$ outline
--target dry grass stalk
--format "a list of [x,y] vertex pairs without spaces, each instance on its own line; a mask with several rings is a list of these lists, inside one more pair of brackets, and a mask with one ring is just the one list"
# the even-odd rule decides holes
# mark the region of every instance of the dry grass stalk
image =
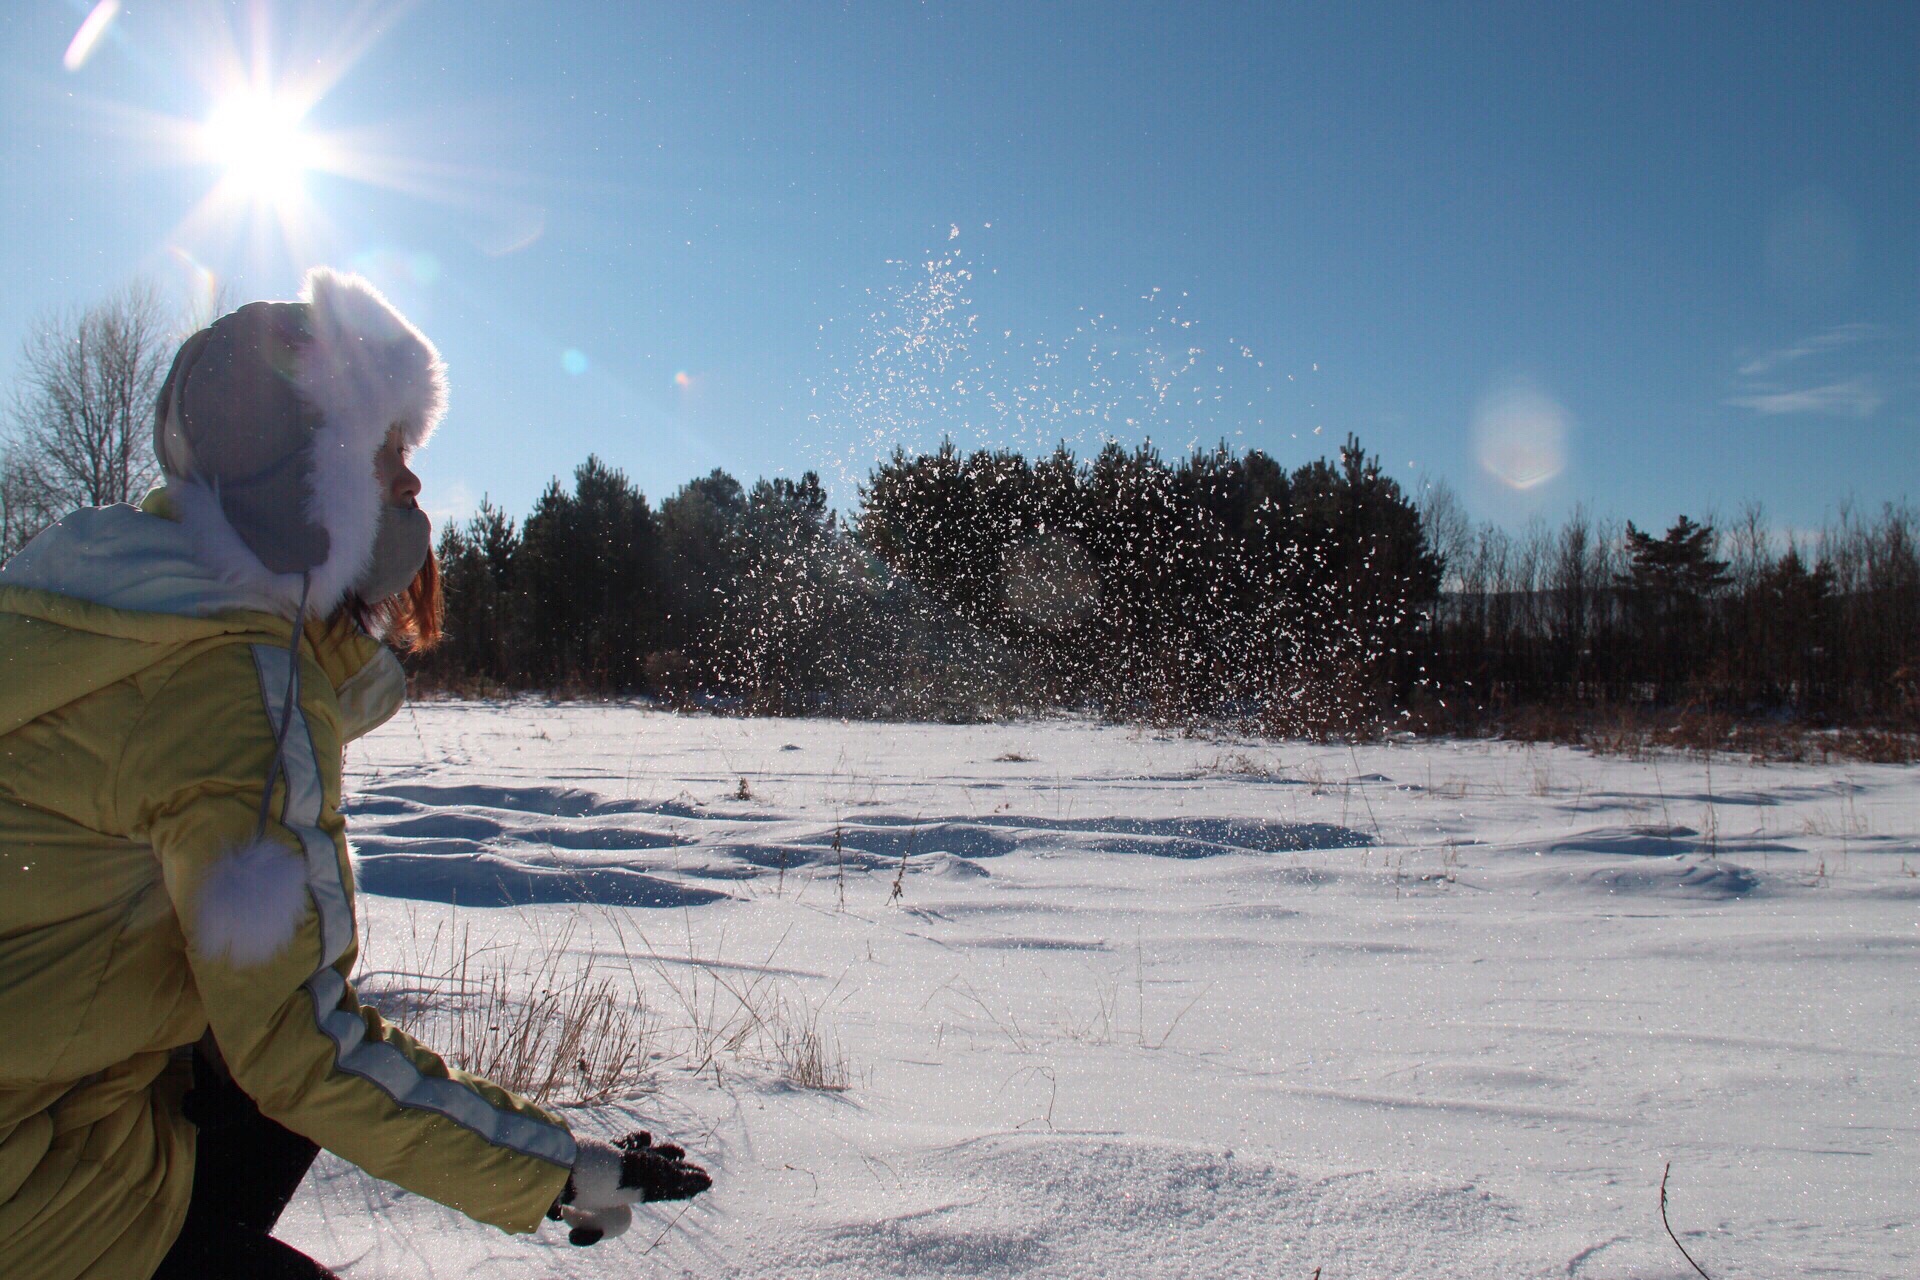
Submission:
[[1712,1280],[1708,1274],[1684,1247],[1671,1227],[1667,1214],[1668,1200],[1667,1185],[1671,1170],[1671,1162],[1668,1162],[1663,1170],[1659,1194],[1659,1207],[1662,1224],[1673,1243],[1696,1273],[1704,1280]]
[[781,998],[774,1005],[775,1018],[769,1025],[773,1047],[781,1062],[784,1079],[796,1088],[843,1093],[850,1087],[850,1069],[847,1059],[829,1030],[822,1026],[821,1012],[800,1000]]
[[451,1063],[542,1104],[575,1105],[602,1102],[626,1090],[645,1087],[656,1023],[633,976],[599,972],[592,957],[576,967],[570,954],[575,930],[571,923],[556,935],[535,940],[532,946],[474,947],[469,926],[445,935],[437,929],[425,959],[435,961],[444,935],[450,954],[444,967],[399,999],[380,999],[383,1010],[404,1030],[436,1046]]
[[[852,1070],[820,1006],[767,971],[775,956],[770,953],[756,966],[697,956],[690,928],[686,958],[661,956],[644,936],[631,937],[616,912],[604,916],[617,938],[613,951],[633,962],[610,962],[576,952],[577,917],[554,934],[477,946],[469,926],[440,923],[424,940],[417,929],[400,950],[409,967],[363,973],[363,995],[397,1026],[439,1049],[450,1062],[537,1102],[565,1105],[591,1104],[652,1085],[654,1070],[675,1064],[694,1074],[718,1070],[722,1057],[771,1069],[793,1087],[838,1092],[850,1088]],[[644,973],[661,985],[652,1001],[641,990]]]
[[[767,971],[784,943],[785,934],[756,965],[727,964],[717,952],[710,958],[700,958],[689,926],[685,960],[665,958],[642,936],[637,943],[648,955],[654,975],[679,1006],[679,1019],[663,1029],[662,1041],[681,1043],[681,1052],[661,1055],[697,1075],[717,1066],[722,1055],[777,1069],[785,1082],[796,1087],[836,1092],[850,1088],[851,1068],[820,1008]],[[612,922],[626,954],[634,954],[617,919]]]

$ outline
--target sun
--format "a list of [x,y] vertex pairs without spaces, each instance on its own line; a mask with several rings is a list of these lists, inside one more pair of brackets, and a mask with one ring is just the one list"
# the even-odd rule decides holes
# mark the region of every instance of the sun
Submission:
[[[154,160],[212,175],[213,181],[167,235],[167,243],[192,259],[246,264],[248,271],[290,270],[297,274],[314,263],[353,257],[350,230],[335,219],[342,210],[366,216],[356,190],[372,188],[453,210],[466,225],[504,230],[481,245],[500,243],[500,254],[526,247],[545,231],[545,208],[521,194],[529,185],[524,175],[448,159],[470,145],[459,130],[436,126],[430,136],[405,121],[353,121],[354,107],[334,92],[411,5],[325,2],[217,4],[197,2],[163,7],[180,11],[182,49],[193,49],[178,68],[196,83],[195,108],[181,115],[103,103],[116,129],[138,128],[152,139]],[[129,0],[99,0],[67,56],[77,66],[85,64]],[[279,9],[301,11],[291,31],[274,31],[269,17]]]
[[218,102],[201,127],[200,141],[207,158],[224,171],[223,185],[233,194],[256,203],[279,206],[296,202],[305,195],[305,176],[318,165],[319,157],[316,141],[302,129],[302,112],[283,99],[252,91],[233,95]]

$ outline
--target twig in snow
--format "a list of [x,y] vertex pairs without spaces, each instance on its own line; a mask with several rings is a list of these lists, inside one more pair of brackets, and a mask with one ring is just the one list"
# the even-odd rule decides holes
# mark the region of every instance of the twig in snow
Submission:
[[[1053,1116],[1057,1099],[1058,1085],[1056,1073],[1049,1067],[1042,1065],[1035,1065],[1015,1072],[1006,1079],[1001,1088],[1002,1092],[1017,1079],[1029,1073],[1038,1074],[1050,1082],[1050,1094],[1049,1103],[1044,1116],[1040,1118],[1050,1132],[1054,1130]],[[1032,1122],[1030,1118],[1019,1123],[1015,1129],[1024,1128],[1025,1124]]]
[[839,911],[844,914],[846,910],[845,863],[843,840],[843,831],[840,823],[837,819],[832,844],[832,849],[835,855],[837,867],[836,878]]
[[681,1219],[692,1206],[692,1201],[688,1200],[647,1247],[639,1251],[643,1255],[653,1252],[678,1225]]
[[890,890],[889,903],[900,901],[904,895],[904,878],[907,872],[909,859],[925,830],[918,823],[917,813],[915,823],[902,849],[900,865]]
[[1662,1223],[1672,1241],[1702,1280],[1713,1280],[1691,1256],[1678,1239],[1670,1225],[1667,1213],[1667,1183],[1671,1168],[1670,1160],[1665,1167],[1660,1187],[1659,1204]]

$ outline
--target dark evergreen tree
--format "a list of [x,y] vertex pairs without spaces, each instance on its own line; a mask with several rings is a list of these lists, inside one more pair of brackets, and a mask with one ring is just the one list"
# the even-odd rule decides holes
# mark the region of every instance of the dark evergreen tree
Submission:
[[1835,618],[1834,577],[1831,567],[1823,562],[1809,568],[1791,543],[1782,558],[1763,572],[1756,586],[1756,612],[1759,624],[1754,661],[1769,683],[1767,703],[1808,709],[1832,704],[1831,661],[1835,646],[1834,626]]
[[944,440],[935,453],[910,457],[898,447],[888,462],[877,467],[861,491],[860,533],[865,545],[892,569],[930,597],[978,625],[990,624],[997,611],[997,541],[976,487],[978,467],[972,471],[950,440]]
[[1528,708],[1597,707],[1650,697],[1731,711],[1775,710],[1912,725],[1920,716],[1920,519],[1899,505],[1866,519],[1846,510],[1810,544],[1774,555],[1767,528],[1753,512],[1732,540],[1736,572],[1718,554],[1714,529],[1682,517],[1659,538],[1630,525],[1620,534],[1577,511],[1559,531],[1453,530],[1453,565],[1442,566],[1421,513],[1353,438],[1338,456],[1286,472],[1269,456],[1214,447],[1169,464],[1150,446],[1109,445],[1088,463],[1062,447],[1035,462],[1003,451],[895,453],[870,476],[856,527],[839,522],[816,475],[741,485],[721,470],[681,487],[655,515],[623,474],[590,457],[566,488],[554,481],[521,528],[491,504],[441,535],[447,642],[409,665],[419,676],[454,686],[707,689],[752,710],[952,718],[1067,706],[1187,724],[1228,719],[1276,731],[1315,733],[1377,728],[1429,681],[1433,701],[1505,716]]
[[442,646],[418,661],[424,670],[456,683],[517,684],[523,676],[518,657],[525,639],[523,610],[519,607],[516,558],[519,539],[512,520],[483,497],[478,512],[463,525],[449,524],[443,529],[438,548],[445,605]]
[[1712,559],[1715,548],[1713,527],[1698,524],[1682,514],[1660,540],[1628,523],[1626,536],[1630,563],[1622,584],[1635,591],[1668,601],[1687,596],[1708,595],[1726,583],[1728,562]]
[[573,493],[552,481],[524,525],[518,559],[527,612],[529,677],[536,683],[571,683],[594,689],[633,690],[644,684],[644,660],[658,634],[660,618],[657,526],[645,498],[622,473],[592,456],[576,470]]
[[728,561],[736,570],[715,629],[715,649],[721,654],[724,682],[742,694],[752,710],[782,714],[824,707],[847,687],[847,644],[855,639],[858,598],[841,545],[841,530],[817,474],[809,470],[798,482],[784,478],[757,481],[729,540]]
[[1640,678],[1654,683],[1661,698],[1672,698],[1700,681],[1711,655],[1707,602],[1727,581],[1727,561],[1714,559],[1715,531],[1682,514],[1660,539],[1627,523],[1626,546],[1629,562],[1619,580],[1626,593],[1638,645]]
[[661,504],[659,516],[663,648],[685,656],[698,686],[717,688],[727,657],[716,641],[716,627],[723,618],[741,569],[733,560],[737,531],[747,509],[746,495],[739,482],[723,470],[716,469],[706,476],[689,482]]

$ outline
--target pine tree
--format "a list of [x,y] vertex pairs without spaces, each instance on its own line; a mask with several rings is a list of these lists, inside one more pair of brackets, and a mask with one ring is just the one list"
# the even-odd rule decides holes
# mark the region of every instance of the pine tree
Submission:
[[1712,527],[1697,524],[1682,514],[1658,541],[1629,522],[1626,537],[1631,562],[1622,580],[1629,589],[1669,599],[1685,595],[1698,597],[1712,593],[1727,583],[1728,562],[1712,559],[1716,539]]
[[521,673],[517,656],[522,638],[522,610],[518,607],[515,575],[518,538],[513,521],[484,497],[476,514],[463,525],[449,524],[443,529],[438,548],[445,605],[443,643],[421,662],[423,669],[459,685],[475,679],[491,683],[516,684]]
[[1771,679],[1777,700],[1806,710],[1828,700],[1828,672],[1833,645],[1832,630],[1835,618],[1834,578],[1831,566],[1823,562],[1809,569],[1795,545],[1789,544],[1785,554],[1761,574],[1755,588],[1760,626],[1758,665]]
[[592,455],[575,472],[573,493],[552,481],[524,525],[519,555],[529,628],[529,674],[534,682],[570,682],[601,690],[632,690],[644,684],[644,659],[659,631],[658,526],[645,498],[622,473]]
[[1643,657],[1642,671],[1670,696],[1702,674],[1715,638],[1709,631],[1708,600],[1728,582],[1726,561],[1712,559],[1716,543],[1713,528],[1681,515],[1659,540],[1628,522],[1625,543],[1630,562],[1618,579],[1627,594]]
[[747,497],[739,482],[722,469],[716,469],[707,476],[688,482],[661,504],[659,515],[662,608],[664,612],[661,644],[690,664],[695,685],[718,685],[725,655],[719,650],[715,632],[729,606],[729,596],[741,572],[733,559],[734,538],[747,509]]

